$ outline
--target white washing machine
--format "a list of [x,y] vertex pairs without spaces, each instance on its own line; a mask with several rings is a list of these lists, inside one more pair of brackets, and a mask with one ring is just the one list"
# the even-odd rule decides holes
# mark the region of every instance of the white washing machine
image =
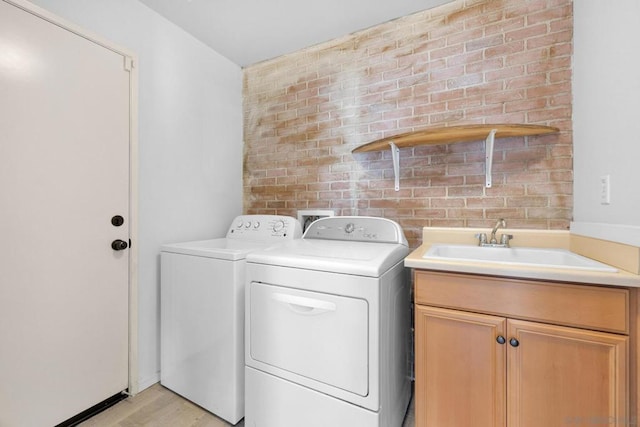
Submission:
[[161,251],[161,384],[233,424],[237,423],[244,415],[244,304],[245,260],[248,253],[300,238],[301,230],[299,222],[290,216],[246,215],[237,217],[231,225],[225,238],[163,245]]
[[382,218],[362,217],[330,217],[317,220],[306,231],[302,239],[288,242],[278,248],[256,251],[248,255],[245,321],[245,427],[340,427],[401,427],[410,400],[411,388],[409,375],[410,333],[410,283],[403,262],[409,251],[403,232],[397,223]]

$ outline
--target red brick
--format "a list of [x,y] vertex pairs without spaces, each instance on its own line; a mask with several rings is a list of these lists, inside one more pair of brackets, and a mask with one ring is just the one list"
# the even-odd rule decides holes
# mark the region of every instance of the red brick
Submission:
[[567,18],[552,21],[550,24],[550,31],[552,32],[556,32],[569,29],[572,29],[573,25],[573,21],[572,16],[565,17]]
[[[489,82],[511,78],[521,76],[523,76],[525,72],[525,67],[521,65],[512,67],[504,68],[494,71],[490,71],[485,74],[485,81]],[[506,87],[507,90],[515,88],[510,87]]]
[[528,98],[533,98],[541,96],[551,96],[571,92],[571,85],[568,81],[563,83],[549,84],[547,85],[528,88],[526,93]]
[[532,73],[547,72],[555,70],[561,70],[570,69],[571,65],[571,56],[560,57],[551,57],[544,61],[536,62],[527,64],[526,68],[528,73]]
[[572,16],[572,9],[571,5],[563,5],[562,7],[552,8],[547,8],[540,12],[527,14],[527,24],[531,25],[542,22],[543,23]]
[[431,40],[424,40],[419,39],[416,45],[414,45],[413,50],[414,54],[419,54],[424,52],[428,53],[441,48],[445,47],[446,43],[446,38],[442,37],[437,39]]
[[510,220],[522,218],[526,218],[526,210],[523,208],[502,208],[498,209],[486,209],[485,213],[487,218],[506,218]]
[[471,209],[467,208],[463,209],[458,209],[455,208],[451,209],[447,209],[447,218],[484,218],[484,209]]
[[504,35],[500,34],[496,34],[478,39],[469,41],[465,43],[465,51],[472,51],[480,49],[485,49],[491,47],[502,45],[504,44]]
[[572,38],[572,31],[566,30],[544,36],[532,38],[527,40],[526,44],[528,49],[532,49],[543,48],[554,45],[564,43],[571,42]]
[[419,116],[443,112],[447,110],[447,102],[433,102],[426,105],[419,105],[414,108],[414,115]]
[[527,184],[527,195],[565,195],[572,194],[573,190],[572,183],[558,182],[559,183],[543,184]]
[[490,197],[494,197],[502,195],[507,196],[513,196],[524,195],[526,191],[524,184],[514,184],[511,183],[507,184],[495,184],[490,188],[485,189],[486,196]]
[[469,74],[481,72],[486,73],[491,70],[501,69],[504,65],[503,58],[492,58],[492,59],[470,63],[467,63],[465,67],[465,72]]
[[521,101],[511,102],[505,103],[505,112],[511,112],[528,111],[534,109],[542,109],[546,107],[547,101],[545,98],[533,98],[535,99]]
[[484,50],[484,54],[486,58],[492,58],[498,56],[506,56],[508,60],[509,56],[519,52],[523,52],[525,49],[525,43],[522,41],[516,41],[503,44],[488,48]]
[[444,209],[418,209],[414,210],[414,212],[415,217],[424,218],[442,218],[446,217],[446,210]]
[[452,67],[441,70],[434,70],[431,74],[430,78],[432,82],[442,80],[446,80],[458,77],[464,76],[465,74],[464,66],[455,66],[457,67]]
[[476,108],[469,108],[465,109],[465,117],[470,119],[479,118],[477,119],[486,118],[492,116],[497,116],[501,115],[504,111],[503,106],[495,105],[488,106],[483,106]]
[[465,20],[465,28],[468,29],[480,27],[484,30],[493,23],[502,21],[504,17],[503,9],[502,11],[501,9],[496,11],[486,11],[482,14]]
[[508,19],[504,19],[495,23],[491,23],[487,25],[484,29],[486,35],[490,35],[498,33],[505,33],[509,31],[514,29],[521,28],[525,25],[525,16],[517,16]]
[[441,81],[427,83],[419,84],[414,87],[414,94],[417,96],[426,94],[428,95],[432,93],[446,90],[446,80],[439,80]]
[[484,174],[484,163],[466,163],[461,165],[447,165],[447,175],[453,176],[460,175],[469,175]]
[[463,45],[470,40],[475,40],[483,38],[484,32],[482,28],[473,28],[457,33],[451,34],[446,37],[447,46],[452,46]]
[[477,198],[467,198],[466,202],[466,206],[470,208],[497,208],[505,206],[505,199],[500,197],[488,198],[490,197],[479,197]]
[[436,208],[464,208],[466,204],[465,199],[461,198],[438,198],[431,201],[431,207]]
[[413,188],[413,197],[439,197],[441,198],[446,196],[446,187],[426,187],[422,188]]
[[[245,212],[291,214],[302,208],[334,208],[338,214],[381,215],[400,221],[413,246],[420,241],[422,226],[493,226],[496,214],[510,217],[509,226],[567,229],[573,204],[572,137],[571,107],[572,4],[570,0],[507,0],[503,2],[456,2],[371,28],[364,31],[246,68],[243,73],[245,161]],[[395,192],[390,151],[352,154],[354,147],[394,134],[435,126],[478,123],[541,123],[560,127],[561,133],[537,137],[497,139],[495,148],[492,188],[484,188],[484,140],[401,149],[401,191]]]
[[549,206],[549,197],[537,197],[533,196],[531,197],[508,197],[506,200],[508,207],[544,207]]
[[524,89],[517,90],[509,90],[494,92],[489,92],[484,95],[485,103],[490,104],[497,103],[501,103],[510,101],[523,100],[526,98],[526,93]]
[[466,74],[462,76],[450,78],[447,82],[447,89],[453,89],[463,87],[472,86],[476,86],[484,82],[484,75],[481,73],[477,73],[475,74]]
[[528,208],[527,211],[528,217],[533,219],[537,218],[546,219],[552,218],[559,219],[563,219],[570,220],[572,217],[572,213],[571,209],[553,208]]
[[549,120],[555,120],[561,118],[571,118],[571,108],[567,107],[565,108],[558,108],[529,111],[527,114],[529,121],[534,123],[537,122],[543,122]]
[[461,65],[465,65],[469,64],[476,63],[483,60],[484,56],[482,51],[475,51],[473,52],[466,52],[460,55],[452,56],[446,58],[446,65],[449,67],[453,67]]

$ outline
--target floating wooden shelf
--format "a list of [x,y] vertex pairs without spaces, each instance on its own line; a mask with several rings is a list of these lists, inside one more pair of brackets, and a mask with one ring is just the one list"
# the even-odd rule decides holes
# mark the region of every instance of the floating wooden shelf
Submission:
[[483,124],[481,125],[464,125],[445,127],[441,127],[412,132],[389,137],[374,141],[360,146],[351,151],[354,153],[377,151],[389,148],[389,143],[392,142],[399,148],[405,148],[423,145],[438,144],[446,144],[450,143],[472,141],[485,139],[490,132],[495,129],[495,138],[515,137],[546,134],[559,132],[559,128],[537,125],[509,124]]
[[494,141],[495,138],[517,137],[548,134],[559,132],[558,128],[548,126],[517,124],[483,124],[481,125],[464,125],[434,128],[397,135],[381,139],[358,147],[351,151],[355,153],[378,151],[391,148],[395,178],[395,190],[399,191],[399,149],[423,145],[444,144],[480,140],[485,139],[486,149],[486,166],[485,170],[486,176],[486,188],[492,187],[491,177]]

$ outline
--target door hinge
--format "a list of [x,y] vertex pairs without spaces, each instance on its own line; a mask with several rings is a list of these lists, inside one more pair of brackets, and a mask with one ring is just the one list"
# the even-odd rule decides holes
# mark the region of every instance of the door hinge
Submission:
[[134,65],[133,60],[133,58],[126,56],[124,58],[124,69],[129,72],[131,71]]

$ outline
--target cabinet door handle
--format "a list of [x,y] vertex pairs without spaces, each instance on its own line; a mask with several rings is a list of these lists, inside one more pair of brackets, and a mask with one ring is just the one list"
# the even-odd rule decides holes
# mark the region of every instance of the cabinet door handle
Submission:
[[511,338],[509,342],[511,346],[516,347],[520,346],[519,345],[519,341],[515,338]]
[[496,339],[496,341],[500,344],[505,344],[506,340],[503,336],[499,335]]

